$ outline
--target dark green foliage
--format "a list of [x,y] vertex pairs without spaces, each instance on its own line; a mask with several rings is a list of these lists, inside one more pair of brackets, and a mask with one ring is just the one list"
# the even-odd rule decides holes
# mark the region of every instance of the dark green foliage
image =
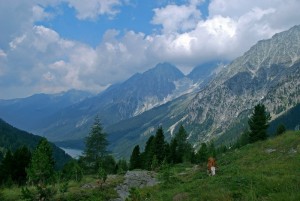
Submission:
[[113,156],[111,155],[105,155],[100,164],[100,167],[103,167],[108,174],[113,174],[117,173],[116,165],[117,167],[117,165],[115,160]]
[[81,166],[79,164],[77,160],[71,160],[65,165],[62,171],[62,175],[64,179],[68,181],[68,180],[81,181],[81,180],[83,176],[83,170]]
[[198,160],[195,160],[199,163],[201,163],[206,162],[209,156],[208,148],[206,144],[207,143],[202,143],[200,147],[200,148],[196,154],[196,159]]
[[151,169],[151,165],[154,154],[154,144],[155,138],[154,136],[150,136],[146,143],[145,150],[141,155],[142,167],[143,169],[147,169],[149,170]]
[[40,142],[35,150],[32,155],[31,161],[28,170],[27,168],[27,173],[29,181],[35,184],[41,185],[45,185],[49,183],[53,182],[54,176],[54,160],[52,154],[52,148],[48,142],[44,137]]
[[99,167],[97,175],[99,180],[100,180],[100,184],[102,187],[103,182],[104,184],[107,178],[107,173],[105,169],[101,167]]
[[157,130],[154,141],[154,155],[155,155],[159,165],[160,164],[161,164],[163,160],[164,160],[166,156],[165,151],[165,147],[166,141],[165,143],[164,133],[162,127],[159,127]]
[[[2,120],[0,118],[0,147],[4,148],[4,150],[10,150],[14,152],[15,151],[19,148],[25,146],[29,148],[32,152],[34,150],[42,138],[42,137],[30,134],[26,132],[13,127]],[[57,169],[61,169],[65,163],[72,159],[69,155],[68,155],[62,150],[56,146],[54,144],[50,143],[53,151],[53,156],[55,160],[55,166]]]
[[54,196],[55,196],[56,192],[54,189],[55,188],[45,186],[43,185],[37,185],[35,188],[35,190],[30,190],[26,187],[23,187],[21,190],[21,197],[23,200],[30,201],[52,201]]
[[285,126],[282,124],[278,125],[278,126],[276,130],[276,135],[280,135],[284,133],[286,130]]
[[160,176],[159,174],[161,180],[162,180],[164,184],[168,184],[172,182],[173,182],[174,178],[174,174],[172,170],[171,172],[171,168],[170,164],[164,162],[162,165],[160,172]]
[[140,149],[139,145],[136,145],[133,150],[132,154],[130,158],[130,170],[141,168],[141,160]]
[[97,118],[96,116],[95,121],[89,134],[86,138],[86,146],[84,152],[84,161],[86,162],[86,166],[93,172],[97,171],[101,162],[107,154],[107,150],[108,142],[106,138],[106,133],[104,133],[98,117]]
[[245,145],[250,143],[249,137],[250,133],[248,130],[245,130],[239,137],[236,141],[232,146],[233,149],[243,147],[241,146],[245,146]]
[[217,158],[216,157],[217,154],[216,149],[214,143],[215,142],[211,142],[208,147],[208,153],[209,157]]
[[13,155],[9,149],[5,155],[5,156],[1,164],[0,169],[0,179],[2,184],[6,183],[10,180],[12,179],[12,170],[14,166],[13,161],[14,163],[13,156]]
[[124,173],[129,169],[128,166],[127,161],[124,159],[122,159],[118,161],[116,169],[117,169],[117,173],[119,174],[123,174]]
[[176,154],[176,161],[177,163],[181,163],[185,161],[191,161],[191,156],[192,148],[190,144],[189,142],[188,144],[187,138],[188,136],[186,131],[182,125],[181,125],[178,131],[175,135],[175,139],[177,143]]
[[178,144],[176,139],[174,137],[171,141],[170,146],[170,151],[168,157],[169,155],[168,160],[168,162],[174,164],[179,162],[177,161],[181,161],[180,160],[178,157],[177,150]]
[[[135,146],[130,159],[131,169],[138,168],[146,169],[151,170],[157,170],[161,167],[163,163],[172,164],[186,162],[190,163],[191,162],[195,163],[197,161],[195,154],[191,145],[187,140],[187,134],[182,124],[179,129],[174,138],[172,138],[170,144],[165,141],[164,133],[162,127],[158,128],[155,136],[150,136],[146,143],[144,152],[140,153],[139,146]],[[215,152],[214,146],[212,151],[215,156]]]
[[128,198],[127,197],[126,201],[141,201],[143,200],[139,191],[137,188],[131,188],[129,192],[130,194]]
[[27,169],[29,165],[31,160],[31,154],[30,150],[26,147],[22,147],[16,150],[13,156],[13,159],[12,180],[16,182],[20,185],[25,183],[27,178],[26,167]]
[[254,107],[254,110],[248,122],[250,128],[249,139],[250,143],[252,143],[260,140],[264,140],[268,137],[267,136],[268,123],[270,119],[270,115],[271,114],[267,113],[265,106],[263,104],[259,104]]

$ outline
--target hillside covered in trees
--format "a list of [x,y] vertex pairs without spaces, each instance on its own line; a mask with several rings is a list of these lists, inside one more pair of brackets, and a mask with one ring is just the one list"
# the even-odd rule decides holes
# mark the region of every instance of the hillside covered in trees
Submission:
[[[24,146],[29,148],[31,150],[35,149],[42,137],[34,135],[18,129],[10,125],[1,119],[0,120],[0,155],[3,159],[3,155],[9,150],[13,152],[17,150],[19,148]],[[53,144],[51,144],[51,146],[53,150],[53,156],[55,160],[55,164],[56,168],[62,168],[66,162],[70,160],[72,158],[68,155],[62,150]]]

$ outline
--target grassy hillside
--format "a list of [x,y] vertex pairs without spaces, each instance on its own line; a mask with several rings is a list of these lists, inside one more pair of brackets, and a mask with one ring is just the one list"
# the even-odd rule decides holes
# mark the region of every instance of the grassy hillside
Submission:
[[[270,201],[300,201],[300,196],[300,132],[287,132],[280,136],[265,141],[247,145],[237,150],[231,150],[217,157],[217,171],[215,177],[209,177],[206,172],[206,164],[193,165],[189,164],[180,164],[160,172],[161,183],[153,187],[149,187],[133,191],[136,193],[130,201],[140,201],[144,200],[153,201],[246,201]],[[70,182],[66,193],[56,195],[54,200],[81,200],[100,201],[109,200],[117,196],[114,187],[119,183],[123,181],[122,176],[113,177],[109,177],[107,182],[104,188],[85,189],[81,187],[86,183],[96,185],[97,177],[84,177],[80,183]],[[0,199],[7,200],[18,200],[20,197],[20,188],[7,188],[0,190]]]
[[167,182],[155,187],[141,190],[142,197],[148,197],[148,200],[158,201],[185,200],[195,201],[208,200],[228,201],[233,200],[287,200],[300,200],[300,132],[288,132],[283,135],[266,141],[245,146],[238,150],[233,150],[218,157],[218,162],[217,175],[214,177],[207,177],[205,164],[195,167],[184,165],[174,167],[170,170],[174,177],[171,177],[171,181]]

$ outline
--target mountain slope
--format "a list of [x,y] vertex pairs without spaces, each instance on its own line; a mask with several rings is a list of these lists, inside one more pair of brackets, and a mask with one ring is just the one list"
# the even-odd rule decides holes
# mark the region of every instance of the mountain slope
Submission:
[[8,100],[0,100],[0,118],[4,119],[11,124],[17,127],[28,131],[32,131],[36,126],[36,125],[48,116],[66,107],[81,101],[90,96],[90,93],[76,90],[72,90],[56,94],[38,94],[25,98],[16,99]]
[[[235,60],[205,89],[198,94],[193,100],[188,110],[189,116],[187,120],[189,124],[197,123],[201,125],[205,126],[204,121],[210,118],[214,120],[208,129],[201,130],[199,134],[204,139],[211,139],[223,133],[237,118],[241,113],[247,113],[259,102],[264,103],[271,114],[273,118],[300,102],[300,59],[300,26],[296,26],[289,30],[275,35],[269,40],[260,41],[241,57]],[[291,45],[290,49],[287,45]]]
[[90,98],[62,110],[51,116],[45,124],[41,124],[40,128],[36,129],[35,133],[39,133],[54,141],[69,140],[82,138],[86,136],[95,116],[98,114],[104,126],[111,125],[118,122],[138,115],[150,109],[165,103],[187,92],[187,89],[193,88],[193,82],[188,80],[175,66],[167,63],[157,64],[157,66],[141,74],[136,74],[123,83],[112,86],[95,97]]
[[[225,68],[205,87],[199,93],[186,96],[185,100],[177,99],[161,107],[165,109],[149,111],[147,114],[154,113],[150,122],[143,114],[137,118],[133,119],[129,119],[121,123],[128,126],[124,129],[120,123],[107,128],[108,133],[112,133],[112,140],[115,153],[122,155],[131,147],[135,144],[143,145],[146,139],[149,135],[154,134],[155,130],[160,123],[165,130],[166,138],[170,138],[173,132],[182,123],[189,133],[189,141],[196,145],[202,142],[222,137],[222,141],[231,141],[239,135],[246,125],[240,123],[245,122],[254,106],[260,102],[266,105],[273,119],[275,119],[289,109],[297,105],[300,101],[300,26],[296,26],[287,31],[274,35],[271,39],[260,41],[242,56],[235,60]],[[234,132],[228,132],[228,129],[234,129]],[[289,44],[292,48],[287,48]]]
[[[30,148],[32,150],[34,150],[37,145],[42,138],[39,136],[33,135],[26,132],[18,129],[12,126],[0,119],[0,150],[7,150],[5,149],[15,150],[20,147],[22,146],[26,146]],[[56,164],[55,164],[57,168],[62,168],[65,163],[71,159],[71,157],[65,153],[65,152],[53,144],[51,144],[52,146],[53,152],[53,156],[56,162]]]

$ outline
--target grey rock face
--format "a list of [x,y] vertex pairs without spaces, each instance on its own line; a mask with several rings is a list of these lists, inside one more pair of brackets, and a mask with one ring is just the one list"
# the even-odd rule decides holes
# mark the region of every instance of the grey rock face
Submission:
[[147,171],[128,171],[125,175],[125,180],[122,185],[117,186],[115,190],[116,190],[120,197],[112,201],[124,201],[129,195],[129,190],[134,187],[137,188],[142,188],[148,186],[153,186],[157,184],[158,182],[156,178],[156,174],[155,172]]

